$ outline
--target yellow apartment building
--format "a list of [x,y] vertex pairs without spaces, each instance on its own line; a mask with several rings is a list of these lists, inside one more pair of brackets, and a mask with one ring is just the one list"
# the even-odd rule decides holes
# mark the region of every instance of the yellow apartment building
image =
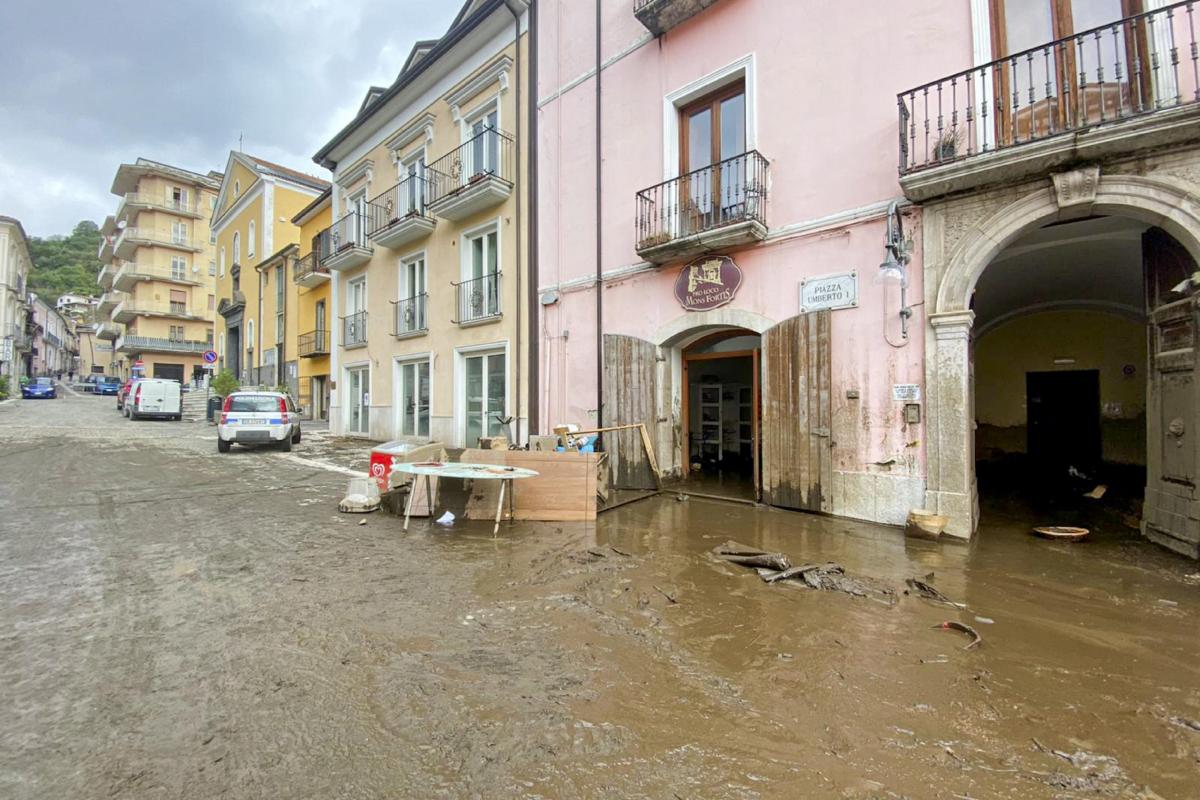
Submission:
[[297,346],[298,287],[290,273],[299,251],[300,227],[291,220],[330,185],[326,181],[234,150],[229,156],[212,217],[216,254],[217,336],[218,369],[229,369],[243,386],[285,387],[294,397],[298,395],[299,373]]
[[330,303],[338,320],[330,334],[334,366],[330,421],[334,432],[380,439],[428,437],[459,446],[474,446],[482,435],[505,435],[520,441],[527,435],[528,361],[529,220],[526,134],[529,130],[528,5],[519,1],[469,0],[441,39],[417,43],[393,85],[369,89],[356,116],[313,157],[316,162],[333,171],[332,224],[318,238],[318,261],[331,272]]
[[299,332],[296,351],[299,358],[299,378],[297,400],[305,417],[312,419],[328,419],[331,385],[331,373],[329,343],[330,297],[329,270],[320,263],[318,246],[320,233],[329,227],[331,220],[331,190],[327,189],[293,218],[292,222],[300,227],[300,242],[297,259],[293,269],[293,279],[298,288],[296,323]]
[[99,256],[103,266],[97,278],[102,292],[97,310],[97,338],[112,344],[111,360],[105,371],[125,378],[132,374],[197,382],[204,379],[202,353],[213,346],[213,319],[215,308],[215,266],[209,221],[222,175],[216,172],[201,174],[139,157],[136,162],[119,166],[110,190],[120,198],[116,212],[104,220]]

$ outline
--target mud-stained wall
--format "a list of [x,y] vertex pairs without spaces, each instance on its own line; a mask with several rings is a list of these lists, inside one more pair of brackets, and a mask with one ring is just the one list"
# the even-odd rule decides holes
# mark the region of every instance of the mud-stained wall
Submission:
[[[975,343],[976,409],[976,453],[983,461],[1005,453],[1025,453],[1027,441],[1026,372],[1074,370],[1099,370],[1103,459],[1110,463],[1145,464],[1145,327],[1142,323],[1109,313],[1082,310],[1044,312],[1013,319],[985,332]],[[1054,364],[1055,359],[1075,359],[1071,364]]]

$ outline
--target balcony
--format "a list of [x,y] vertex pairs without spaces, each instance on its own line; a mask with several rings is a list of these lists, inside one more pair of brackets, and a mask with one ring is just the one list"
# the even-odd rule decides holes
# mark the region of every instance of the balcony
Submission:
[[427,314],[427,294],[423,293],[397,301],[393,301],[394,311],[394,337],[399,338],[405,338],[426,333],[428,329]]
[[298,336],[297,348],[299,357],[306,358],[325,356],[329,354],[329,343],[327,330],[317,330]]
[[129,192],[124,195],[118,206],[115,218],[119,221],[126,219],[127,214],[131,216],[143,210],[159,210],[178,215],[199,218],[205,214],[198,201],[185,203],[172,198],[149,193]]
[[495,272],[481,277],[455,284],[457,292],[457,303],[458,319],[452,321],[459,325],[469,325],[482,323],[499,318],[502,313],[501,294],[501,273]]
[[111,265],[114,257],[114,237],[110,236],[103,236],[98,251],[98,260],[105,265]]
[[909,199],[920,200],[991,184],[1042,175],[1056,167],[1167,146],[1200,138],[1200,69],[1193,0],[1188,0],[1091,29],[942,78],[898,94],[900,183]]
[[170,317],[184,319],[203,319],[204,317],[189,310],[186,303],[175,302],[161,303],[153,303],[131,299],[126,299],[117,305],[112,313],[112,320],[119,323],[128,323],[139,317]]
[[102,322],[97,326],[96,333],[96,337],[103,340],[112,341],[117,339],[120,335],[120,328],[115,324],[111,322]]
[[320,234],[318,242],[318,255],[319,263],[331,271],[343,271],[353,269],[362,265],[369,261],[373,253],[373,247],[366,235],[366,221],[363,215],[355,211],[344,216]]
[[[189,268],[178,268],[148,264],[140,264],[133,262],[127,262],[116,273],[113,279],[113,288],[119,291],[132,292],[137,283],[144,281],[163,281],[193,285],[199,285],[200,281],[199,266],[195,265]],[[191,274],[187,273],[190,268]]]
[[128,297],[123,292],[117,291],[111,291],[103,294],[97,307],[97,316],[104,318],[109,318],[116,307]]
[[429,235],[437,223],[426,211],[425,199],[428,191],[428,181],[422,176],[412,175],[369,202],[368,207],[368,235],[375,243],[388,248],[397,249]]
[[716,250],[762,241],[767,235],[766,210],[768,179],[768,161],[756,151],[750,151],[639,191],[636,196],[636,249],[639,256],[652,263],[661,264]]
[[112,289],[114,277],[119,270],[118,266],[112,263],[110,258],[109,262],[104,264],[97,276],[97,282],[100,287],[106,290]]
[[10,324],[8,327],[7,335],[12,338],[14,350],[22,351],[29,351],[32,344],[32,338],[22,325]]
[[367,312],[361,311],[342,318],[343,327],[342,346],[346,348],[351,348],[365,346],[367,342]]
[[60,337],[48,331],[43,332],[41,339],[49,345],[56,348],[61,348],[62,344]]
[[293,272],[293,277],[296,284],[309,288],[314,288],[329,279],[329,270],[319,261],[317,249],[296,260]]
[[655,36],[660,36],[694,16],[717,2],[717,0],[634,0],[634,15],[645,28]]
[[204,341],[189,340],[131,335],[123,335],[116,339],[115,350],[130,353],[152,352],[194,354],[202,354],[212,347],[211,343]]
[[127,227],[120,232],[114,244],[114,255],[119,258],[132,260],[137,249],[143,246],[159,246],[191,252],[200,252],[203,248],[199,240],[194,239],[184,236],[177,236],[172,233],[143,228]]
[[427,167],[428,211],[447,220],[458,221],[503,202],[512,194],[514,170],[513,161],[514,143],[511,136],[489,127]]

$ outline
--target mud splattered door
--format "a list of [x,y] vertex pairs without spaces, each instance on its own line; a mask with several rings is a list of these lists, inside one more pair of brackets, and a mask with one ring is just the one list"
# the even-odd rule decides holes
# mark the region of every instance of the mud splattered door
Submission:
[[[644,423],[651,442],[657,442],[657,349],[653,343],[632,336],[610,334],[604,336],[604,397],[603,422],[606,427]],[[628,430],[604,434],[604,446],[609,455],[610,478],[613,488],[653,489],[657,485],[639,430]]]
[[1143,253],[1149,322],[1150,355],[1147,395],[1147,481],[1144,508],[1144,531],[1149,539],[1194,558],[1200,557],[1200,502],[1196,488],[1196,468],[1198,414],[1196,370],[1197,314],[1195,287],[1188,282],[1197,269],[1195,260],[1171,235],[1154,227],[1143,234]]
[[761,426],[762,458],[761,473],[763,501],[772,505],[803,510],[830,512],[832,483],[830,313],[826,310],[790,318],[767,330],[762,337],[762,403]]

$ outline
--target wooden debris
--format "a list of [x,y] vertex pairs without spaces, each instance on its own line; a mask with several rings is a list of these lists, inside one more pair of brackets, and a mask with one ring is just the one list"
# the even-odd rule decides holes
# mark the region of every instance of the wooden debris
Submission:
[[917,578],[907,578],[906,583],[910,589],[917,592],[922,597],[957,608],[966,608],[965,604],[959,603],[951,600],[933,586]]
[[658,586],[653,584],[653,588],[661,594],[672,604],[677,604],[678,600],[671,594],[667,592]]
[[611,545],[610,544],[610,549],[615,553],[627,557],[631,557],[632,553],[626,551]]
[[972,641],[963,647],[964,650],[974,648],[982,643],[982,638],[978,632],[970,626],[956,621],[946,621],[932,627],[935,629],[950,630],[956,630],[964,633],[973,638]]
[[906,535],[914,538],[931,539],[938,539],[949,522],[949,517],[924,509],[912,509],[908,514],[905,529]]
[[789,559],[784,553],[770,553],[731,541],[727,541],[713,550],[714,555],[729,562],[751,567],[763,567],[776,570],[785,570],[792,566]]

